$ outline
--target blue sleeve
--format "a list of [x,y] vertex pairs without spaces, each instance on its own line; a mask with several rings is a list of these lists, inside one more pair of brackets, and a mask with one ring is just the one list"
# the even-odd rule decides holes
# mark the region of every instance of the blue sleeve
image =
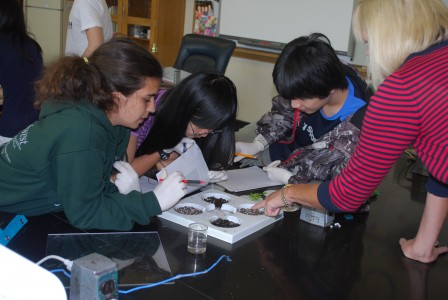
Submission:
[[334,205],[331,200],[331,196],[329,190],[329,186],[331,181],[324,181],[319,185],[317,193],[319,203],[327,210],[333,212],[343,212],[343,211]]

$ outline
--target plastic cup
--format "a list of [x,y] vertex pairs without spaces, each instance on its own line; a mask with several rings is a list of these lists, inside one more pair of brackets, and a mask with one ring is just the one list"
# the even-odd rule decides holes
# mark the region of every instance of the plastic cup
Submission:
[[180,70],[176,69],[175,71],[174,69],[174,76],[173,81],[175,85],[179,84],[181,80],[180,76],[181,74],[180,75]]
[[188,248],[187,246],[188,252],[189,252],[193,254],[201,254],[205,252],[206,251],[207,243],[207,231],[208,227],[204,224],[200,223],[193,223],[189,225],[188,236]]

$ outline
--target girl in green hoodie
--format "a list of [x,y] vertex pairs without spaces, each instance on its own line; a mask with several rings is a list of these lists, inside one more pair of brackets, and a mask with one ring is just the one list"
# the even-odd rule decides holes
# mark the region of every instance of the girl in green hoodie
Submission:
[[[162,69],[158,61],[147,50],[128,39],[118,38],[102,44],[88,59],[77,56],[64,56],[45,71],[42,79],[37,84],[36,107],[41,109],[39,120],[20,132],[9,142],[0,147],[0,210],[30,216],[54,212],[62,210],[72,225],[82,229],[130,230],[135,223],[148,224],[150,218],[173,206],[187,191],[181,172],[173,172],[153,192],[141,193],[137,174],[128,163],[121,161],[124,156],[130,135],[130,129],[135,129],[154,109],[154,98],[158,91],[162,75]],[[115,183],[111,183],[111,176],[118,170]]]

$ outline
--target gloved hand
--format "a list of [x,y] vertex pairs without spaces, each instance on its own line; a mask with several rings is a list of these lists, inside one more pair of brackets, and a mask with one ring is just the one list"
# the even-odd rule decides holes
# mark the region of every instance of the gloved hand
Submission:
[[116,161],[113,166],[120,172],[116,176],[115,182],[114,183],[117,187],[120,193],[125,195],[129,193],[134,190],[140,192],[141,192],[141,188],[139,180],[139,176],[129,163],[122,161]]
[[[252,143],[242,142],[236,142],[235,147],[235,152],[237,153],[241,153],[250,155],[254,155],[258,153],[259,152],[264,150],[267,143],[263,136],[262,135],[258,135],[254,140]],[[234,162],[238,162],[246,157],[240,156],[235,156],[234,161]]]
[[166,178],[167,173],[166,169],[161,169],[162,174],[161,178],[165,180],[156,186],[153,192],[157,198],[162,211],[168,210],[176,204],[182,197],[186,195],[187,189],[187,184],[183,183],[184,177],[181,172],[178,171],[174,172],[167,177]]
[[182,154],[186,152],[188,149],[192,147],[195,142],[194,140],[186,137],[185,137],[173,148],[163,150],[164,152],[169,153],[173,152],[174,151],[178,153],[178,154]]
[[215,183],[227,180],[228,178],[226,171],[222,170],[220,171],[209,171],[208,174],[210,181],[208,182],[212,183]]
[[267,172],[269,179],[275,182],[284,183],[282,184],[287,184],[290,177],[293,176],[293,173],[285,169],[277,167],[280,163],[280,160],[276,160],[267,166],[262,169]]

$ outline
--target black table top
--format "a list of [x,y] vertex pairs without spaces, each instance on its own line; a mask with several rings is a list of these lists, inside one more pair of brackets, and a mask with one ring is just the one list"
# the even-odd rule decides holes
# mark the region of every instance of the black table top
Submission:
[[[424,177],[408,171],[405,161],[399,161],[379,188],[380,196],[370,204],[370,213],[350,214],[353,219],[349,219],[345,214],[337,215],[335,221],[341,223],[341,228],[322,228],[299,220],[300,211],[285,214],[283,219],[233,244],[229,244],[209,236],[206,254],[196,256],[188,253],[186,247],[187,228],[156,217],[146,226],[135,225],[134,232],[158,231],[173,275],[203,271],[210,267],[223,255],[229,256],[231,261],[222,260],[206,274],[178,279],[171,283],[120,295],[120,299],[334,299],[446,299],[448,294],[448,256],[441,256],[437,262],[430,264],[422,264],[404,258],[398,243],[399,237],[412,238],[416,234],[425,202]],[[29,222],[7,247],[36,262],[46,256],[47,234],[83,232],[69,225],[63,214],[52,214],[28,218]],[[446,223],[440,236],[440,244],[448,244],[448,229]]]

